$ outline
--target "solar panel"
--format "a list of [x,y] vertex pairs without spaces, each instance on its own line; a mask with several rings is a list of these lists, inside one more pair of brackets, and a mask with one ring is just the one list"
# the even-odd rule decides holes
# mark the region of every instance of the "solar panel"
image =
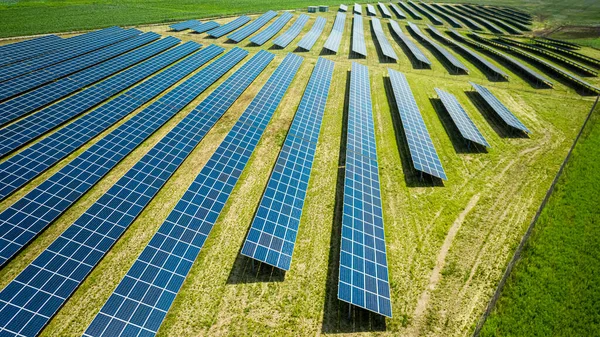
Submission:
[[310,51],[322,33],[325,26],[327,20],[322,17],[317,17],[317,18],[311,29],[300,41],[297,46],[307,51]]
[[257,31],[266,24],[278,14],[272,10],[265,13],[243,28],[227,36],[229,40],[231,40],[238,43]]
[[373,6],[369,4],[366,5],[367,9],[367,15],[372,16],[376,16],[376,12],[374,6]]
[[458,129],[463,138],[486,147],[491,147],[479,130],[467,114],[454,95],[437,88],[434,88],[449,115]]
[[352,52],[359,54],[366,57],[367,53],[365,42],[364,33],[363,20],[362,16],[358,15],[359,14],[354,14],[353,20],[352,41]]
[[[4,198],[62,159],[121,119],[137,109],[199,67],[207,59],[202,52],[196,54],[182,61],[111,100],[110,101],[28,147],[0,164],[0,199]],[[127,86],[139,81],[184,56],[199,49],[200,45],[194,42],[188,42],[125,72],[115,84],[125,83],[124,87],[117,85],[117,89],[121,90]]]
[[498,27],[486,19],[475,15],[465,10],[465,7],[460,6],[453,6],[454,11],[460,13],[465,16],[481,24],[487,28],[490,31],[497,34],[503,34],[504,32]]
[[[7,300],[5,312],[13,316],[13,320],[29,316],[34,311],[35,323],[27,326],[3,327],[17,333],[39,331],[79,285],[142,211],[194,148],[220,117],[273,59],[273,55],[265,51],[260,51],[253,59],[235,73],[223,84],[212,93],[178,124],[116,183],[19,275],[10,290],[1,294]],[[32,295],[47,298],[57,297],[50,307],[46,307],[42,314],[23,305]],[[44,273],[52,273],[56,276],[53,283],[40,285],[35,279]],[[145,297],[130,297],[143,303],[155,305],[159,297],[152,299],[144,291]],[[156,326],[158,322],[149,322],[145,327]],[[125,314],[116,317],[130,318]],[[128,337],[132,333],[123,333]]]
[[514,16],[509,16],[492,8],[478,7],[478,10],[483,11],[489,15],[491,15],[498,19],[510,24],[514,26],[523,31],[529,31],[532,29],[528,25],[532,24],[522,20]]
[[285,48],[294,39],[298,36],[308,21],[310,17],[305,14],[301,14],[298,18],[290,28],[280,36],[274,40],[274,44],[281,48]]
[[378,1],[378,6],[382,14],[382,17],[385,18],[391,18],[391,14],[387,8],[383,3],[379,2]]
[[355,3],[353,8],[353,12],[356,14],[362,15],[362,9],[361,5],[360,5],[356,3]]
[[511,34],[519,35],[523,33],[519,30],[509,25],[503,21],[497,19],[492,15],[488,13],[480,11],[478,7],[463,6],[462,8],[466,11],[477,17],[481,18],[500,27],[506,31]]
[[600,67],[600,60],[594,58],[574,51],[570,49],[557,46],[551,43],[544,40],[537,39],[533,39],[530,43],[532,43],[537,46],[540,46],[546,49],[565,55],[570,58],[574,60],[580,61],[585,63],[596,67]]
[[383,219],[376,147],[368,68],[353,61],[350,82],[350,92],[348,112],[347,147],[345,169],[340,261],[338,285],[338,299],[351,304],[388,317],[392,315]]
[[[0,103],[0,125],[4,125],[35,110],[59,99],[98,80],[117,72],[120,69],[114,69],[115,62],[132,59],[135,63],[135,56],[141,53],[136,50],[131,50],[158,39],[160,35],[150,32],[96,52],[40,70],[0,83],[0,97],[7,98],[21,94],[21,95]],[[169,37],[157,45],[153,44],[143,48],[143,50],[154,49],[167,43],[172,43],[169,47],[175,45],[179,40]],[[75,75],[78,80],[72,79]]]
[[[432,13],[428,11],[425,7],[422,7],[423,3],[418,4],[411,1],[408,1],[408,3],[423,14],[428,17],[431,22],[435,25],[443,25],[443,22],[437,17]],[[419,4],[420,5],[422,6],[420,8]]]
[[347,12],[348,8],[349,7],[343,4],[340,4],[339,10],[343,12]]
[[332,30],[328,38],[325,43],[324,48],[332,52],[337,53],[342,38],[345,25],[346,16],[343,12],[338,12],[336,16]]
[[[118,93],[124,84],[128,83],[128,79],[121,74],[117,74],[113,78],[78,93],[13,123],[0,130],[0,157],[7,154],[76,116],[83,111],[88,109]],[[78,73],[64,80],[85,85],[84,81],[93,83],[120,71],[176,45],[180,42],[177,38],[169,37],[150,45],[136,50],[130,53],[108,61],[100,65],[102,69],[91,69],[82,74]],[[50,85],[55,88],[61,88],[61,84],[54,82]],[[126,75],[138,77],[129,70]]]
[[[225,73],[247,55],[246,51],[236,48],[209,65],[128,120],[76,158],[9,208],[0,214],[0,266],[13,256],[98,181],[124,157]],[[222,52],[222,47],[205,48],[203,57],[210,59]]]
[[423,34],[417,26],[410,22],[408,22],[409,27],[414,33],[416,35],[420,38],[420,40],[425,42],[435,49],[442,57],[446,61],[453,67],[456,72],[462,71],[466,73],[470,73],[467,67],[443,47],[438,44]]
[[6,81],[33,71],[45,68],[50,66],[85,54],[108,46],[123,40],[131,38],[140,34],[141,32],[135,29],[131,29],[118,33],[99,37],[91,41],[86,41],[73,48],[62,49],[54,53],[28,60],[16,63],[3,67],[0,72],[0,81]]
[[[135,335],[154,336],[173,302],[203,245],[262,135],[270,119],[295,75],[302,61],[301,57],[289,53],[231,130],[153,237],[87,329],[83,336],[102,336]],[[153,296],[138,296],[149,293]]]
[[[32,39],[0,46],[0,54],[2,58],[0,61],[0,66],[2,66],[30,58],[41,53],[40,50],[43,50],[49,52],[57,48],[56,45],[61,43],[63,39],[55,35],[48,35]],[[23,57],[19,55],[27,54]]]
[[398,58],[396,54],[388,40],[384,32],[379,19],[375,18],[372,18],[371,21],[372,26],[375,33],[376,39],[381,49],[383,54],[387,57],[392,59],[397,60]]
[[396,15],[398,18],[402,19],[406,19],[406,17],[405,13],[401,11],[399,7],[396,5],[390,2],[389,4],[392,9],[392,10]]
[[241,254],[284,270],[289,270],[307,189],[310,177],[324,111],[334,67],[334,62],[320,57],[314,69],[274,168],[253,220],[251,227],[242,249]]
[[170,25],[169,28],[170,28],[174,31],[180,31],[188,29],[201,24],[202,23],[196,20],[190,20],[188,21],[182,22]]
[[443,18],[446,21],[452,26],[456,28],[462,28],[462,26],[459,21],[450,16],[436,8],[429,4],[428,3],[420,2],[420,6],[421,5],[426,8],[431,12],[436,14]]
[[290,12],[286,12],[278,18],[268,27],[250,39],[251,42],[257,45],[262,45],[270,39],[282,29],[293,16]]
[[403,2],[398,2],[399,5],[415,19],[420,20],[423,18],[413,9],[405,3]]
[[403,127],[414,168],[418,171],[446,180],[447,177],[421,114],[413,94],[404,74],[388,68],[388,70],[395,100],[401,119]]
[[455,11],[454,7],[449,5],[433,4],[434,5],[438,8],[446,12],[447,14],[452,16],[460,20],[468,26],[469,28],[480,31],[482,31],[485,29],[483,27],[473,20],[463,15],[456,11]]
[[208,35],[215,38],[219,38],[225,35],[242,26],[252,20],[247,16],[241,16],[226,24],[212,30],[208,31]]
[[221,27],[219,23],[213,21],[209,21],[196,26],[190,27],[190,29],[196,33],[202,33],[210,31],[219,27]]
[[471,81],[469,82],[494,112],[508,125],[512,127],[527,133],[529,134],[532,132],[500,101],[486,88]]
[[393,32],[400,38],[415,59],[424,64],[431,65],[431,63],[427,57],[423,53],[414,43],[414,42],[403,33],[400,27],[396,21],[390,19],[389,22]]

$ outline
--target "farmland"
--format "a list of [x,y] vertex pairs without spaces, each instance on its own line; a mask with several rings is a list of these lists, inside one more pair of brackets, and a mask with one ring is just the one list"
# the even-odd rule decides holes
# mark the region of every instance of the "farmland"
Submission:
[[[344,334],[394,336],[465,336],[471,334],[515,249],[544,196],[593,103],[594,98],[580,95],[565,82],[556,79],[554,89],[537,89],[495,59],[487,59],[510,75],[509,82],[495,82],[455,51],[450,52],[471,69],[470,75],[451,75],[432,51],[410,37],[433,63],[431,69],[415,69],[385,23],[385,31],[400,59],[397,63],[382,63],[373,41],[372,30],[364,29],[368,58],[352,60],[350,50],[351,23],[347,20],[339,52],[322,56],[336,63],[291,268],[287,274],[270,267],[256,264],[238,254],[311,73],[328,35],[324,33],[310,52],[297,52],[305,61],[266,130],[159,331],[158,336],[295,335]],[[337,300],[339,259],[349,72],[353,60],[369,67],[394,318],[383,320],[357,309],[348,320],[348,306]],[[265,49],[276,57],[217,123],[42,332],[41,336],[77,336],[82,334],[169,213],[287,53],[294,52],[298,38],[285,49],[273,48],[271,42],[259,47],[246,41],[236,44],[187,31],[171,32],[166,24],[138,28],[187,41],[219,45],[229,50],[238,45],[253,54]],[[75,6],[67,1],[44,7],[49,12],[48,22],[21,30],[26,33],[69,30],[117,24],[136,24],[237,13],[306,6],[305,2],[285,2],[276,5],[241,1],[223,11],[221,2],[188,3],[182,7],[124,1],[114,6],[80,2]],[[242,66],[242,61],[125,158],[55,222],[0,271],[0,289],[4,287],[98,199],[184,117],[231,74]],[[405,73],[449,179],[441,184],[422,178],[413,170],[397,109],[391,98],[387,74],[388,67]],[[453,93],[492,146],[486,151],[475,152],[465,146],[436,97],[434,87]],[[471,89],[468,80],[487,86],[533,132],[527,137],[517,137],[490,113]],[[141,107],[0,203],[1,212],[143,109]],[[21,6],[23,23],[38,10],[39,2],[20,2],[10,6]],[[11,18],[2,35],[16,35],[18,23]],[[562,235],[553,214],[547,214],[544,221]],[[563,179],[587,173],[573,165]],[[329,33],[336,13],[319,14],[328,18],[324,31]],[[600,52],[586,47],[581,51],[599,59]],[[492,334],[501,318],[494,318],[489,328]],[[585,139],[597,140],[598,126]],[[585,79],[598,87],[600,79],[592,76]],[[585,188],[585,179],[580,178],[575,191]],[[0,17],[9,18],[12,10],[0,10]],[[72,14],[63,20],[54,19],[66,12]],[[532,252],[528,259],[545,259]],[[556,207],[556,216],[569,216]],[[405,31],[407,20],[398,20]],[[540,248],[550,245],[540,239]],[[592,149],[598,142],[588,141]],[[509,295],[505,307],[514,299]],[[308,24],[299,37],[311,28]]]

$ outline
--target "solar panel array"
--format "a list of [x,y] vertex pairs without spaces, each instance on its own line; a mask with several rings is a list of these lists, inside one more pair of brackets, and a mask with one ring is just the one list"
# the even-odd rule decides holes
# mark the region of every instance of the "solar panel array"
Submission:
[[243,15],[217,28],[208,31],[208,35],[215,38],[219,38],[246,24],[247,22],[251,21],[250,17]]
[[391,14],[387,8],[383,3],[379,2],[378,1],[378,6],[380,10],[382,13],[382,17],[387,18],[391,18]]
[[[431,22],[435,25],[443,25],[443,22],[437,17],[432,13],[428,11],[425,7],[422,7],[423,3],[418,4],[411,1],[408,1],[409,4],[419,11],[424,15],[428,17]],[[420,5],[422,6],[420,8],[419,4]]]
[[[4,294],[9,299],[8,306],[18,307],[18,303],[22,303],[20,297],[31,295],[31,291],[49,298],[59,293],[61,299],[54,300],[53,306],[55,310],[59,308],[143,210],[217,120],[273,59],[273,55],[265,51],[261,51],[248,63],[239,70],[180,122],[74,223],[37,259],[19,276],[19,282],[12,293]],[[41,290],[34,280],[41,271],[53,273],[60,276],[53,285],[45,284]],[[35,320],[38,325],[52,317],[47,309],[44,316]],[[147,323],[146,327],[155,326],[157,322],[152,321]],[[144,298],[146,304],[151,301],[149,296]],[[15,319],[22,315],[22,310],[15,315]],[[134,314],[132,309],[128,314]],[[142,297],[135,299],[142,301]]]
[[529,129],[500,101],[486,88],[473,82],[469,82],[473,87],[480,95],[497,115],[508,125],[514,128],[522,131],[527,133],[531,133]]
[[316,149],[322,120],[333,73],[334,65],[332,61],[319,57],[310,79],[275,165],[274,169],[270,177],[242,249],[241,254],[284,270],[289,270],[295,243]]
[[406,15],[405,13],[401,11],[399,7],[393,3],[390,2],[389,4],[392,9],[398,18],[402,19],[406,19]]
[[340,261],[338,285],[338,299],[368,310],[388,317],[392,316],[391,302],[380,188],[375,136],[368,68],[353,61],[350,82],[344,188]]
[[211,31],[221,26],[220,25],[219,23],[213,21],[209,21],[209,22],[202,23],[196,26],[195,26],[189,28],[196,33],[202,33],[206,32]]
[[375,33],[376,38],[381,48],[383,54],[387,57],[392,59],[397,60],[398,58],[394,50],[386,37],[382,27],[379,19],[375,18],[372,18],[371,21],[372,26]]
[[353,12],[356,14],[362,15],[362,8],[360,4],[355,3],[353,7]]
[[290,12],[285,12],[267,28],[251,38],[250,41],[257,45],[262,45],[270,39],[282,29],[293,16]]
[[343,12],[347,12],[348,8],[348,6],[343,4],[340,4],[339,10]]
[[570,58],[596,67],[600,67],[600,60],[594,58],[574,51],[567,48],[559,47],[547,41],[538,38],[530,41],[536,46],[540,46],[546,49],[565,55]]
[[358,15],[359,14],[354,14],[353,20],[352,41],[352,52],[359,54],[366,57],[367,53],[365,42],[364,33],[363,20],[362,16]]
[[299,68],[303,58],[289,53],[239,119],[204,167],[128,272],[86,331],[83,336],[95,336],[138,335],[151,336],[155,335],[217,219],[263,133],[270,119]]
[[403,127],[414,168],[417,170],[439,178],[446,180],[447,178],[439,157],[434,146],[430,135],[420,112],[413,94],[404,74],[390,69],[388,69],[396,104],[400,115]]
[[466,10],[465,11],[465,7],[460,6],[452,6],[456,13],[457,12],[479,23],[484,26],[490,31],[496,34],[503,34],[504,32],[498,27],[488,20],[484,18],[474,15]]
[[405,3],[401,1],[397,3],[415,19],[420,20],[423,18],[413,9]]
[[434,88],[449,115],[458,129],[463,138],[486,147],[490,147],[489,143],[486,140],[460,104],[454,95],[440,89]]
[[392,30],[402,41],[411,53],[415,59],[424,64],[431,65],[431,63],[429,60],[410,38],[407,37],[402,31],[400,27],[396,21],[390,19],[389,22],[392,28]]
[[421,5],[426,8],[431,12],[436,14],[443,18],[446,21],[452,26],[456,28],[462,28],[462,26],[459,21],[452,17],[429,4],[428,3],[420,2],[420,6]]
[[0,66],[2,66],[33,57],[40,54],[48,53],[57,48],[56,45],[62,44],[63,39],[55,35],[48,35],[44,36],[1,46],[0,51],[0,56],[2,56],[0,60]]
[[298,44],[298,48],[299,47],[307,51],[310,51],[322,33],[325,26],[327,20],[322,17],[317,17],[315,22],[308,33],[304,36]]
[[523,33],[514,27],[507,24],[503,21],[495,18],[487,13],[479,11],[479,7],[472,8],[471,6],[462,6],[461,8],[475,17],[481,18],[481,19],[486,21],[490,24],[495,24],[494,27],[499,29],[498,25],[507,32],[511,34],[520,35]]
[[514,16],[509,16],[501,12],[495,10],[491,8],[481,7],[477,7],[478,10],[484,12],[488,15],[490,15],[511,25],[523,31],[531,31],[531,28],[527,25],[530,25],[530,22],[526,22],[521,20]]
[[257,31],[266,24],[278,14],[274,11],[270,10],[259,17],[252,22],[248,25],[241,29],[227,36],[229,40],[231,40],[238,43]]
[[375,16],[377,15],[375,10],[374,6],[373,6],[369,4],[366,5],[367,9],[367,15],[371,16]]
[[347,15],[339,11],[336,16],[332,30],[328,38],[325,43],[324,48],[332,52],[337,53],[343,35],[345,24],[346,16]]
[[428,44],[436,50],[446,61],[452,65],[457,72],[462,71],[466,73],[470,73],[467,67],[443,47],[438,44],[423,34],[417,26],[410,22],[408,22],[409,27],[420,39]]
[[200,22],[196,20],[191,20],[183,22],[182,22],[171,25],[168,27],[175,31],[180,31],[185,30],[191,28],[195,26],[201,25],[201,22]]
[[[122,159],[220,77],[246,56],[248,52],[235,48],[228,53],[203,69],[135,115],[99,141],[6,210],[0,214],[0,266],[13,256],[100,179]],[[210,59],[224,50],[219,47],[205,48],[203,57]]]
[[294,39],[298,36],[308,21],[310,17],[305,14],[301,14],[298,18],[290,28],[285,32],[277,38],[275,39],[273,43],[281,48],[285,48]]
[[454,17],[460,20],[468,26],[469,28],[480,31],[482,31],[485,29],[483,27],[473,20],[461,14],[454,9],[453,6],[447,5],[443,5],[434,3],[433,5],[434,5],[441,10]]
[[[0,125],[4,125],[28,114],[38,109],[77,91],[87,86],[114,74],[128,66],[136,63],[152,55],[175,45],[180,41],[175,38],[171,37],[132,51],[129,51],[159,38],[158,34],[148,33],[130,40],[127,46],[120,46],[117,50],[107,51],[108,57],[94,53],[89,53],[91,62],[81,62],[77,64],[67,61],[60,67],[51,67],[30,73],[5,82],[0,83],[0,88],[7,96],[23,90],[21,95],[0,103]],[[93,65],[85,69],[79,70],[90,63],[98,61],[103,63]],[[105,60],[107,58],[124,53],[118,57]],[[55,71],[50,73],[50,68]],[[37,87],[35,90],[28,90]]]
[[[4,198],[68,155],[115,123],[147,102],[192,72],[209,59],[204,53],[198,53],[178,63],[172,67],[147,80],[106,103],[20,152],[0,164],[0,199]],[[187,42],[181,46],[156,57],[130,70],[131,77],[125,77],[125,85],[130,85],[155,71],[184,56],[199,49],[200,45],[194,42]],[[208,47],[209,52],[215,48]],[[214,50],[212,54],[217,55]]]
[[[56,103],[13,123],[0,130],[0,157],[11,152],[61,124],[75,117],[80,113],[88,109],[118,93],[129,80],[126,75],[133,76],[139,80],[143,79],[142,74],[136,74],[131,71],[127,71],[113,76],[109,79]],[[59,82],[74,82],[82,86],[88,84],[87,81],[95,82],[111,75],[176,45],[180,42],[177,38],[169,37],[155,43],[109,61],[101,65],[103,69],[92,69],[74,75]],[[50,87],[61,88],[62,83],[53,82]]]

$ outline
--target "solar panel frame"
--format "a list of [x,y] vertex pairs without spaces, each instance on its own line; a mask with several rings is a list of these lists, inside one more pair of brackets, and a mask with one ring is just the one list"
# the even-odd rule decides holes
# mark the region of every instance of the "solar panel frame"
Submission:
[[321,17],[317,17],[313,25],[310,30],[300,41],[297,46],[307,51],[310,51],[322,33],[324,29],[327,19]]
[[325,43],[324,48],[334,53],[337,53],[343,34],[345,25],[346,17],[346,13],[338,12],[335,20],[330,34],[328,38]]
[[407,19],[406,14],[400,10],[400,8],[396,5],[395,4],[390,2],[389,4],[392,9],[392,10],[396,15],[399,19]]
[[370,16],[376,16],[377,14],[375,8],[370,4],[366,4],[367,11],[367,15]]
[[259,17],[246,26],[235,32],[227,36],[228,39],[237,43],[238,43],[245,39],[257,31],[265,25],[272,19],[277,16],[277,12],[270,10]]
[[251,38],[250,37],[250,42],[251,42],[257,45],[261,45],[265,43],[269,40],[283,28],[293,17],[292,13],[285,12],[270,25],[268,27]]
[[414,34],[418,36],[420,40],[427,43],[439,53],[449,64],[455,68],[455,71],[462,71],[468,74],[470,70],[466,66],[446,49],[435,42],[422,33],[418,27],[414,24],[408,21],[408,26],[414,33]]
[[458,101],[455,96],[438,88],[434,88],[442,104],[454,123],[463,138],[470,141],[489,148],[490,146],[475,124]]
[[393,31],[402,41],[411,53],[414,58],[423,64],[431,66],[431,62],[425,55],[416,45],[416,44],[403,33],[400,27],[396,21],[389,19],[389,23]]
[[402,123],[405,136],[413,165],[416,170],[441,179],[448,180],[442,164],[426,126],[406,77],[400,72],[388,68],[388,72],[396,104]]
[[352,38],[352,52],[366,57],[367,53],[364,35],[363,17],[355,13],[353,17]]
[[290,270],[292,257],[314,159],[323,116],[333,73],[334,65],[332,61],[319,57],[297,110],[262,197],[241,250],[241,254],[283,270]]
[[382,17],[385,18],[390,18],[392,17],[391,14],[388,9],[383,3],[379,2],[377,4],[382,14]]
[[531,134],[531,132],[503,103],[486,88],[482,86],[471,81],[469,82],[472,86],[479,94],[492,110],[508,125],[518,130],[520,130],[528,134]]
[[214,38],[219,38],[239,28],[252,20],[250,17],[243,15],[227,23],[211,30],[207,34]]
[[192,31],[199,34],[213,30],[221,26],[219,23],[212,21],[208,21],[210,22],[204,22],[199,25],[191,27],[190,28]]
[[301,14],[287,31],[286,31],[274,40],[273,44],[281,48],[284,48],[292,42],[300,33],[310,18],[307,14]]
[[371,21],[372,27],[375,33],[376,39],[380,47],[383,54],[387,57],[397,61],[398,58],[393,48],[384,33],[380,20],[376,18],[372,18]]
[[[298,70],[302,60],[300,56],[288,54],[233,127],[155,234],[84,334],[85,337],[110,336],[122,334],[132,334],[143,329],[147,336],[154,336],[175,298],[219,215],[228,199],[274,112]],[[155,295],[151,301],[137,299],[136,294],[140,292],[146,293],[151,289]],[[125,310],[119,311],[122,306],[132,310],[133,315],[127,315]]]

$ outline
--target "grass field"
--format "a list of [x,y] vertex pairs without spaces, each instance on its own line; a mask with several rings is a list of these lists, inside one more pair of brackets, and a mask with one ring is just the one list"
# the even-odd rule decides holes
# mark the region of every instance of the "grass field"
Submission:
[[[337,62],[293,259],[291,270],[284,275],[265,266],[253,270],[250,260],[240,257],[239,251],[302,94],[328,34],[323,34],[311,52],[300,53],[306,59],[285,98],[277,110],[158,334],[161,336],[296,335],[342,334],[368,335],[375,332],[382,336],[468,336],[493,293],[507,263],[541,201],[592,104],[592,98],[577,95],[571,88],[557,80],[555,89],[533,89],[529,83],[491,59],[488,59],[511,75],[510,82],[490,82],[486,75],[458,54],[451,52],[472,70],[470,75],[450,75],[428,48],[420,47],[433,63],[432,69],[415,69],[397,43],[391,42],[400,59],[397,64],[381,64],[369,29],[364,30],[369,57],[366,60],[354,60],[369,66],[394,315],[383,323],[373,315],[355,310],[353,320],[346,319],[348,306],[337,301],[337,268],[340,242],[341,187],[343,183],[343,143],[346,89],[352,59],[349,59],[351,23],[349,18],[338,55],[325,56]],[[277,58],[257,79],[198,146],[42,333],[43,336],[80,336],[249,102],[288,52],[294,51],[298,38],[284,50],[270,49],[271,42],[262,47],[251,46],[247,40],[238,45],[253,53],[268,48]],[[387,66],[405,72],[449,179],[442,187],[420,179],[412,170],[397,111],[388,99],[385,79]],[[0,272],[0,288],[4,287],[224,79],[226,76],[181,112],[124,160]],[[434,86],[455,94],[492,146],[487,153],[472,152],[463,145],[447,114],[437,106]],[[471,91],[468,79],[487,86],[533,131],[530,138],[515,137],[483,108],[480,100]],[[105,135],[108,131],[88,144],[0,204],[0,211],[6,208]],[[224,38],[213,40],[197,34],[168,32],[167,25],[141,28],[207,44],[214,43],[231,48]],[[325,32],[331,31],[334,13],[327,13]],[[306,33],[314,21],[314,15],[300,37]],[[599,51],[584,49],[599,58]],[[599,85],[599,78],[585,79]]]
[[[159,0],[111,0],[105,1],[83,0],[2,0],[0,4],[0,37],[21,36],[36,34],[90,29],[115,25],[134,25],[230,15],[263,12],[269,9],[275,10],[304,8],[310,5],[329,5],[335,7],[344,1],[325,0],[317,3],[309,0],[274,1],[268,0],[243,0],[235,1],[213,0],[177,0],[173,1]],[[600,20],[600,2],[591,0],[575,0],[571,1],[549,0],[528,1],[512,0],[482,0],[477,2],[483,4],[513,6],[527,11],[536,16],[536,27],[540,28],[551,27],[563,24],[575,24],[579,25],[598,24]],[[444,2],[472,2],[471,0],[441,1]]]
[[598,106],[574,151],[547,205],[543,211],[529,240],[523,251],[521,259],[515,267],[493,312],[484,325],[481,336],[517,336],[532,335],[573,336],[596,336],[600,330],[599,312],[597,301],[600,295],[600,276],[597,271],[600,242],[600,212],[597,201],[600,197],[600,183],[597,173],[600,169],[600,164],[598,150],[600,146],[600,106]]

